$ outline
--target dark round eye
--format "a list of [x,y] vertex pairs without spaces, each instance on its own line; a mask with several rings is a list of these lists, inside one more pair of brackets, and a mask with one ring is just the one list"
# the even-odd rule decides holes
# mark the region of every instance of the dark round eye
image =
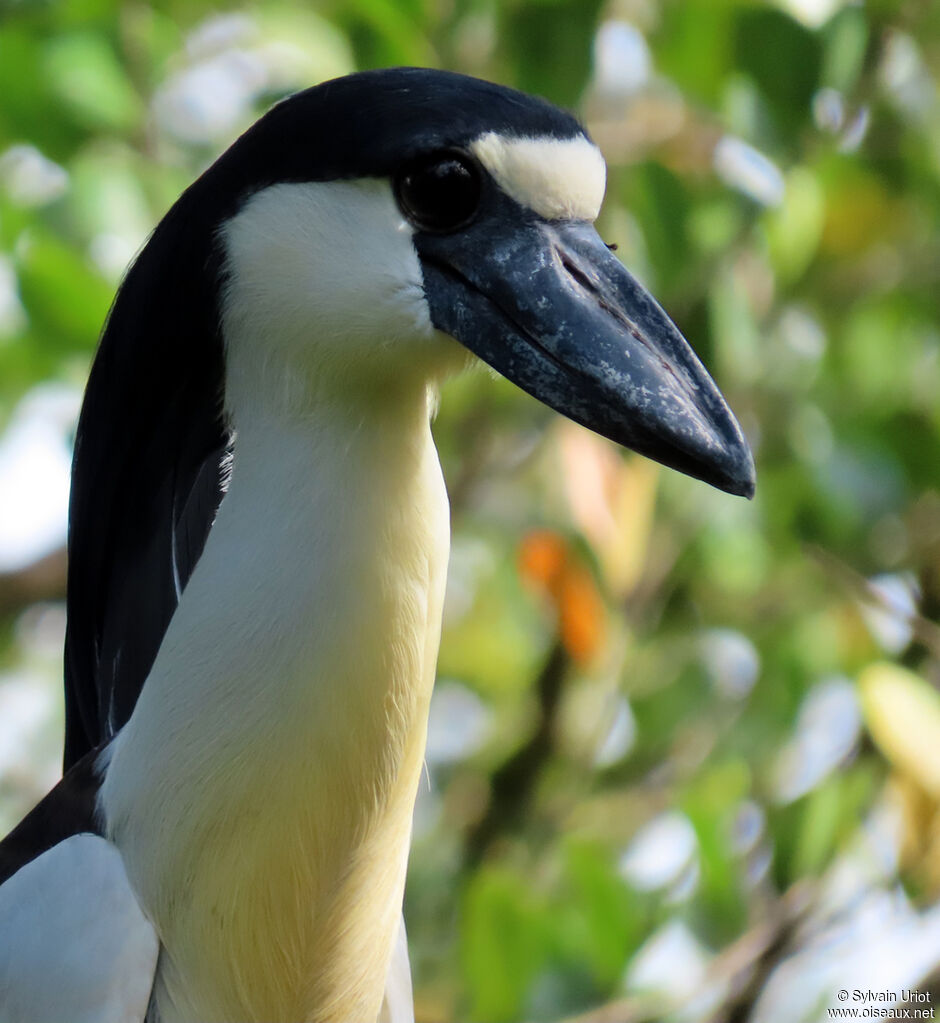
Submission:
[[396,198],[403,213],[411,223],[424,232],[446,233],[463,226],[472,218],[478,207],[481,194],[481,174],[475,162],[463,154],[449,151],[424,158],[408,167],[397,179],[395,185]]

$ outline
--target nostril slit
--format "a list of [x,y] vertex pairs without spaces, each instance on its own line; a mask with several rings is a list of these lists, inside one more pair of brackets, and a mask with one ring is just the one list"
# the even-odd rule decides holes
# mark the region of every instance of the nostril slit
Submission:
[[621,309],[607,300],[602,291],[572,259],[564,250],[558,249],[557,253],[563,267],[572,279],[587,291],[596,297],[600,308],[617,321],[639,342],[652,354],[671,375],[675,376],[674,370],[663,356],[655,348],[633,320]]
[[584,272],[563,252],[559,252],[559,254],[562,265],[569,275],[580,285],[593,294],[599,294],[598,288]]

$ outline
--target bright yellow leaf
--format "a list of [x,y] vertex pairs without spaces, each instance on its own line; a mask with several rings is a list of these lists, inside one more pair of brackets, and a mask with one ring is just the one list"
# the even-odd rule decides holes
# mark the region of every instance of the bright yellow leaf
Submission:
[[859,682],[863,711],[870,733],[885,757],[900,771],[907,775],[935,799],[940,799],[940,693],[918,676],[896,665],[880,662],[871,665],[862,672]]

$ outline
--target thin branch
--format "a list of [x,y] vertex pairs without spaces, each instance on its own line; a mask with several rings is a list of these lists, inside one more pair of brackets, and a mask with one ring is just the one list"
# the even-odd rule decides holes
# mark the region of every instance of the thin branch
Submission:
[[491,797],[485,814],[467,837],[465,852],[465,868],[471,870],[479,863],[498,836],[519,826],[545,764],[552,752],[557,714],[564,682],[570,666],[570,659],[560,638],[556,639],[536,683],[539,712],[536,728],[529,741],[494,772],[491,783]]
[[940,626],[917,612],[905,613],[889,601],[879,589],[861,574],[831,553],[823,548],[807,544],[804,548],[807,555],[816,562],[825,573],[860,600],[867,604],[901,619],[911,628],[913,636],[937,658],[940,659]]
[[30,605],[42,601],[64,600],[66,591],[66,571],[67,563],[66,550],[64,546],[20,569],[0,574],[0,619],[13,617]]

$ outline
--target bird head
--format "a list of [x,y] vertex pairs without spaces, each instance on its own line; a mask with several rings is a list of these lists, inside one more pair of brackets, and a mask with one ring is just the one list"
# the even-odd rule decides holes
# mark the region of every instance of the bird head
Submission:
[[318,386],[369,395],[415,375],[440,376],[475,356],[553,409],[629,448],[735,494],[752,494],[754,471],[750,450],[720,392],[671,320],[603,242],[593,225],[604,196],[606,172],[603,158],[577,120],[544,101],[466,76],[419,69],[399,69],[351,75],[286,99],[256,124],[207,175],[222,180],[244,178],[237,205],[220,223],[224,267],[220,306],[229,363],[227,388],[257,394],[266,375],[280,374]]

